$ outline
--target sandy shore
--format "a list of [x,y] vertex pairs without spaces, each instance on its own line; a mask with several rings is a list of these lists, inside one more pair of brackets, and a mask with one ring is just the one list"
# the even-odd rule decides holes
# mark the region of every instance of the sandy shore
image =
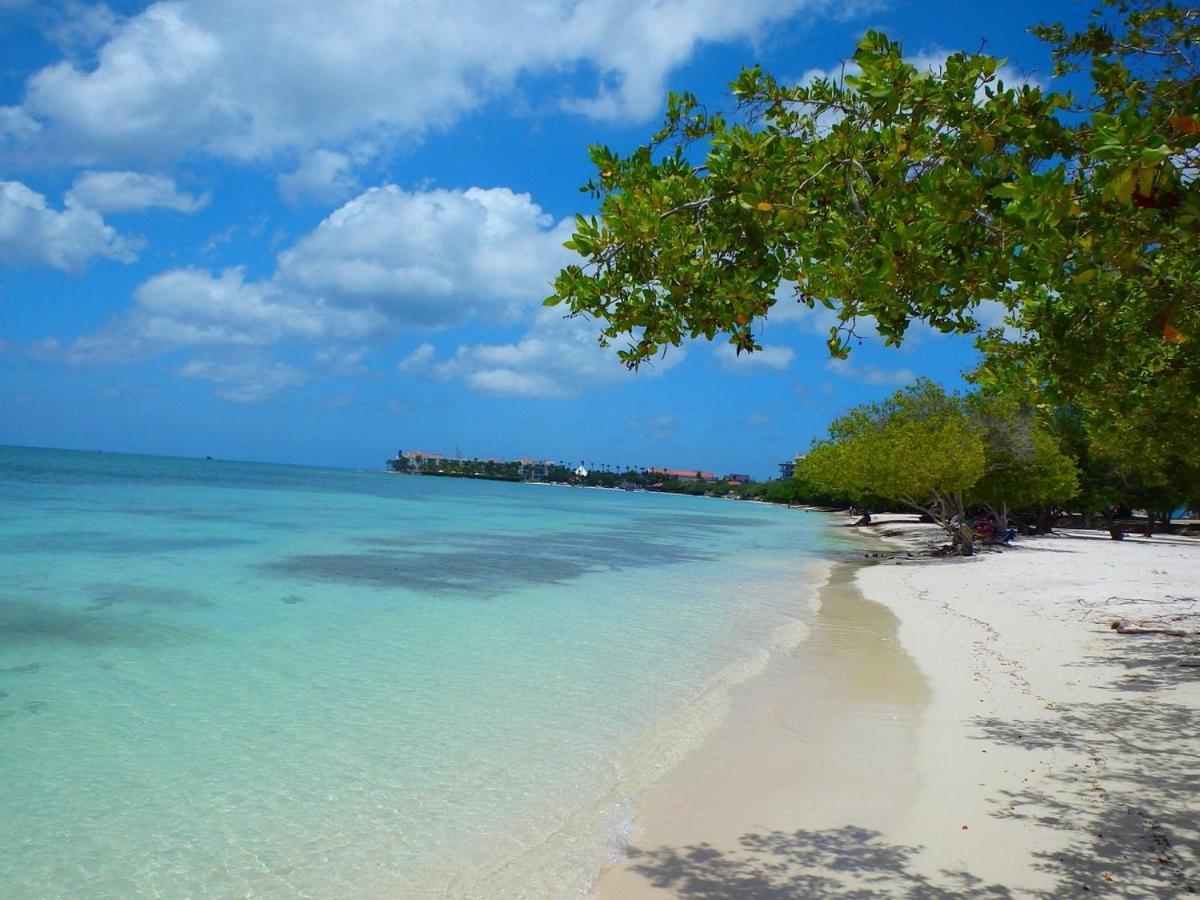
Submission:
[[[1021,540],[1013,549],[965,560],[892,560],[865,567],[839,566],[824,591],[809,640],[790,653],[776,654],[762,676],[737,688],[729,715],[707,741],[646,793],[627,860],[603,873],[595,890],[600,897],[944,897],[1177,896],[1200,890],[1200,598],[1200,541],[1166,537],[1112,542],[1097,534],[1065,533]],[[1185,630],[1189,637],[1118,634],[1109,625],[1117,618]],[[875,530],[912,543],[929,539],[925,526],[883,524]]]

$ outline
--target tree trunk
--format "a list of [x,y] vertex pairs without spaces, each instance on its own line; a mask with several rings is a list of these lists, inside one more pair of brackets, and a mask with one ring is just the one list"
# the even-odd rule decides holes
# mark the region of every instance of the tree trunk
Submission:
[[971,526],[960,523],[956,528],[952,536],[952,543],[955,548],[957,555],[965,557],[973,556],[974,552],[974,532]]
[[1155,519],[1155,513],[1147,508],[1146,513],[1146,519],[1144,527],[1144,536],[1148,538],[1153,535],[1153,531]]
[[988,505],[986,508],[991,516],[993,528],[993,539],[1000,539],[1008,530],[1009,526],[1008,509],[1007,504],[1003,503],[997,506]]
[[1106,526],[1112,540],[1123,540],[1124,533],[1117,518],[1117,511],[1111,507],[1104,509],[1103,514]]
[[1045,507],[1039,507],[1037,511],[1036,528],[1036,533],[1046,534],[1052,532],[1055,518],[1052,510]]

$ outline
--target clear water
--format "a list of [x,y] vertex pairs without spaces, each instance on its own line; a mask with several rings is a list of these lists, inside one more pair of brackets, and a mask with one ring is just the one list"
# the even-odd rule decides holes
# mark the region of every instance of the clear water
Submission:
[[807,615],[815,561],[835,549],[820,517],[761,505],[666,496],[213,461],[0,448],[0,882],[5,897],[254,896],[258,897],[569,896],[581,895],[628,825],[639,788],[672,763],[713,723],[728,684],[761,663],[766,647]]

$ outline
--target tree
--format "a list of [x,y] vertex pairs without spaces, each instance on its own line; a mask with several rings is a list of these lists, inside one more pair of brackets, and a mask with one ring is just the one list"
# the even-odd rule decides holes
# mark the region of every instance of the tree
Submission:
[[1078,494],[1079,485],[1075,461],[1062,449],[1056,436],[1046,425],[1038,421],[1033,410],[1021,407],[1013,401],[992,395],[976,394],[967,399],[970,413],[979,426],[984,443],[985,462],[982,476],[969,490],[968,503],[986,507],[994,518],[997,532],[1004,533],[1009,527],[1008,520],[1010,509],[1035,513],[1039,530],[1048,530],[1054,518],[1053,510],[1059,509]]
[[881,403],[857,407],[831,425],[829,440],[815,445],[799,464],[803,477],[821,489],[858,498],[869,496],[892,499],[928,516],[948,533],[955,551],[965,556],[973,553],[974,533],[966,522],[965,495],[984,474],[985,458],[982,430],[959,398],[947,394],[934,383],[923,379],[911,387],[902,389]]
[[601,342],[625,341],[619,356],[634,368],[687,339],[727,337],[739,353],[760,350],[755,331],[778,299],[790,290],[799,303],[837,311],[828,346],[836,357],[849,353],[858,321],[869,316],[887,344],[899,344],[914,319],[948,332],[977,331],[975,312],[985,300],[1002,303],[1021,339],[991,332],[980,382],[1018,388],[1036,402],[1070,403],[1088,411],[1097,442],[1109,442],[1108,456],[1153,454],[1194,464],[1200,455],[1200,357],[1193,348],[1200,339],[1200,148],[1200,19],[1193,9],[1160,0],[1106,0],[1079,34],[1051,24],[1034,30],[1051,45],[1058,74],[1072,74],[1089,85],[1081,97],[1000,82],[1001,60],[981,53],[956,53],[935,73],[922,72],[904,60],[900,46],[876,31],[866,34],[842,76],[786,85],[757,68],[745,69],[732,85],[737,114],[708,113],[691,94],[670,95],[665,125],[647,144],[624,156],[600,145],[590,150],[598,174],[585,188],[601,201],[600,216],[578,217],[571,246],[584,260],[561,271],[548,303],[601,320]]

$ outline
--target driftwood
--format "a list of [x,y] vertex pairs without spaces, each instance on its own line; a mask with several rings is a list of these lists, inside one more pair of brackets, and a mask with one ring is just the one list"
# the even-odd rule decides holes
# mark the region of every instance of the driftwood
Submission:
[[1183,630],[1157,627],[1155,623],[1139,622],[1132,622],[1122,619],[1115,619],[1110,622],[1110,628],[1119,634],[1126,635],[1161,635],[1175,637],[1186,637],[1189,633]]

